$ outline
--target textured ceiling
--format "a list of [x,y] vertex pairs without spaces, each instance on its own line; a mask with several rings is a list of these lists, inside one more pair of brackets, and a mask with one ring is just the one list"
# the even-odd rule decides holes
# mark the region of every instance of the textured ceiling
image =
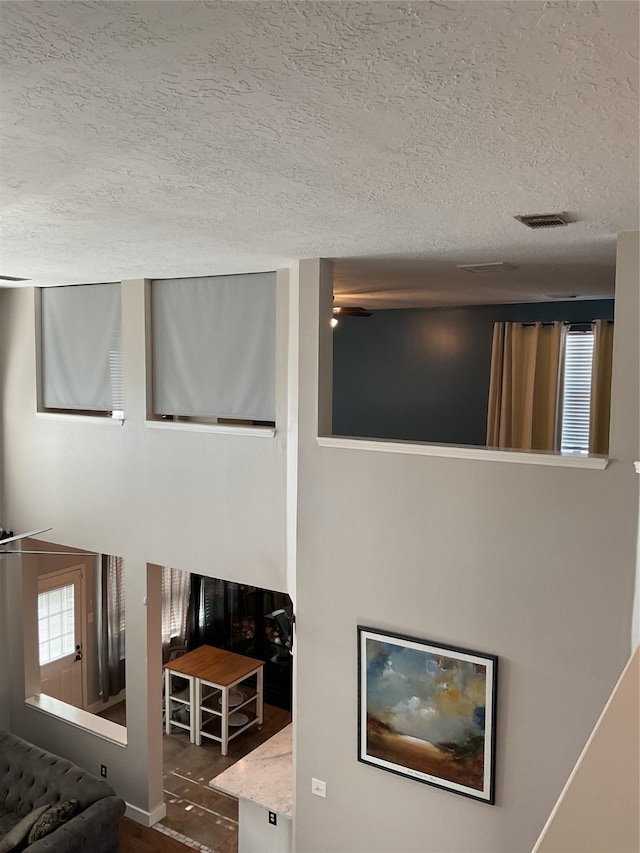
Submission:
[[[599,296],[612,293],[616,233],[638,228],[638,2],[399,2],[0,2],[1,114],[0,138],[1,274],[27,277],[40,284],[201,275],[279,268],[301,257],[336,257],[336,295],[340,304],[408,305],[529,299],[557,291]],[[548,231],[530,231],[513,219],[514,214],[570,211],[577,224]],[[490,276],[457,271],[456,263],[510,261],[518,269]]]

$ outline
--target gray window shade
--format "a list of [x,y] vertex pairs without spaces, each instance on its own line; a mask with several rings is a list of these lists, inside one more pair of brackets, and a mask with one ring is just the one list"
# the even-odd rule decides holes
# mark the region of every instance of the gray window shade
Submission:
[[151,293],[153,344],[153,411],[158,415],[232,418],[275,422],[275,339],[276,273],[253,274],[153,281]]
[[41,292],[42,370],[42,399],[44,408],[99,411],[123,410],[123,400],[120,283],[106,283],[101,284],[43,288]]

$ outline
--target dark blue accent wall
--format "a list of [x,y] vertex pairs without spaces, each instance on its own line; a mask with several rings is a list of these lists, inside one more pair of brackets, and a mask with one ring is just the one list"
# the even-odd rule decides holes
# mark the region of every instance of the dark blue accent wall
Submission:
[[333,434],[338,435],[397,439],[482,446],[486,443],[486,425],[493,325],[497,321],[528,322],[560,320],[585,323],[596,319],[613,319],[614,300],[599,300],[481,306],[449,309],[406,309],[374,311],[370,318],[342,317],[334,333]]

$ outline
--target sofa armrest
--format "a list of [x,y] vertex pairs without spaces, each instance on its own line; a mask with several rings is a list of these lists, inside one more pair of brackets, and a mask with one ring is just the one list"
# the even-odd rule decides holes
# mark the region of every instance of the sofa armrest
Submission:
[[117,853],[119,846],[119,822],[125,811],[125,803],[121,798],[114,796],[107,796],[96,801],[80,813],[42,839],[35,842],[28,847],[29,853]]

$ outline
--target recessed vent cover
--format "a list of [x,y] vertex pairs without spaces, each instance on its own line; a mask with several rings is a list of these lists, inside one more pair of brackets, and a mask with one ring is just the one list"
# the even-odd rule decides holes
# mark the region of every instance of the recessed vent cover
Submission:
[[471,273],[487,273],[504,271],[516,269],[515,265],[505,262],[487,262],[489,263],[469,264],[463,264],[457,265],[457,268]]
[[567,213],[563,212],[561,213],[542,214],[532,215],[518,215],[514,217],[517,220],[528,227],[533,229],[542,228],[549,228],[567,225],[572,221]]
[[0,275],[0,281],[13,281],[11,282],[27,281],[31,279],[2,275]]

